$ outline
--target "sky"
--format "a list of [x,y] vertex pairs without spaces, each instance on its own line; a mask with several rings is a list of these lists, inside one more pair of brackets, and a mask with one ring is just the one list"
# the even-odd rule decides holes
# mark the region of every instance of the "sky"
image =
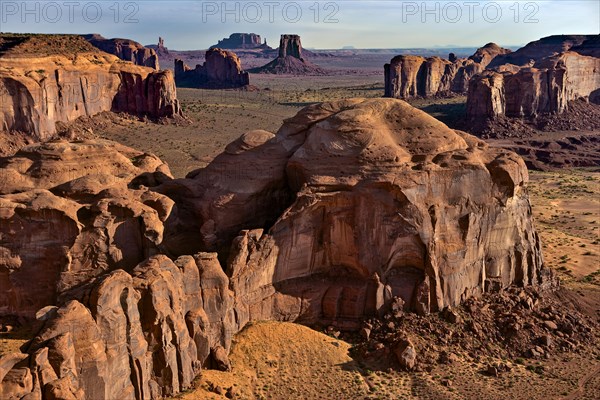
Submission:
[[459,0],[453,1],[394,0],[355,1],[349,0],[327,1],[277,1],[273,0],[213,1],[160,1],[156,0],[116,1],[59,0],[55,1],[12,1],[0,0],[0,31],[30,33],[99,33],[108,38],[120,37],[133,39],[145,45],[157,43],[159,35],[163,37],[168,48],[179,50],[205,49],[234,32],[250,32],[260,34],[273,47],[277,47],[280,33],[301,34],[303,46],[308,48],[333,49],[349,46],[360,48],[426,48],[450,46],[455,47],[478,47],[491,41],[506,46],[519,46],[542,37],[557,34],[600,34],[600,0],[492,1]]

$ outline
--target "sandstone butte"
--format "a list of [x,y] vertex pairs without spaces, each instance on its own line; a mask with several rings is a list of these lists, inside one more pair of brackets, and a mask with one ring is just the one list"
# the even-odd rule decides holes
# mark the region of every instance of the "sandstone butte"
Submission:
[[519,157],[447,126],[398,99],[352,99],[309,106],[285,122],[275,134],[259,130],[245,133],[204,169],[197,170],[184,179],[172,179],[166,166],[155,157],[109,142],[57,142],[32,146],[0,162],[4,185],[0,196],[1,314],[21,313],[36,317],[40,333],[19,352],[0,357],[0,397],[4,399],[37,398],[64,399],[100,398],[149,399],[175,394],[188,387],[203,367],[230,368],[227,356],[233,335],[253,320],[293,321],[308,324],[331,324],[343,329],[356,329],[363,318],[383,313],[396,296],[403,299],[406,308],[422,313],[444,309],[479,293],[498,291],[510,285],[543,285],[550,272],[544,267],[527,192],[528,169]]
[[240,59],[234,52],[224,50],[217,48],[213,48],[206,51],[204,65],[198,65],[193,70],[182,61],[184,60],[175,59],[174,64],[175,80],[178,86],[183,87],[208,88],[214,89],[227,88],[237,88],[249,85],[249,74],[243,70]]
[[600,58],[591,56],[583,55],[573,51],[568,51],[550,57],[544,58],[529,67],[515,68],[509,65],[497,68],[497,71],[488,71],[473,77],[470,83],[467,100],[467,117],[471,120],[479,120],[501,116],[520,118],[525,117],[529,118],[548,113],[562,113],[569,109],[569,102],[582,98],[600,105]]
[[319,75],[325,73],[322,69],[316,65],[310,62],[303,57],[303,50],[300,36],[293,34],[283,34],[280,38],[280,42],[278,52],[278,57],[272,61],[261,67],[251,69],[250,72],[257,73],[282,74],[305,75]]
[[55,134],[57,122],[70,122],[82,116],[90,116],[105,111],[122,112],[154,118],[171,117],[180,113],[172,71],[156,71],[152,68],[139,66],[121,60],[115,56],[99,51],[78,35],[7,35],[0,35],[0,131],[19,131],[29,135],[36,140],[44,140]]
[[452,93],[466,93],[469,86],[469,80],[475,75],[484,71],[488,65],[499,55],[510,54],[510,50],[502,48],[494,43],[489,43],[483,47],[478,49],[473,55],[466,59],[446,60],[439,57],[425,57],[410,55],[400,55],[393,58],[390,63],[384,65],[385,79],[385,97],[401,98],[406,99],[414,97],[429,97],[437,95],[446,95]]

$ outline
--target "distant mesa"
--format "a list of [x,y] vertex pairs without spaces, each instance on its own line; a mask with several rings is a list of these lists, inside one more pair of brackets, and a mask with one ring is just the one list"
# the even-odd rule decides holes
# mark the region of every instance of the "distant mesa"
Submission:
[[158,56],[155,50],[144,46],[139,43],[129,39],[113,38],[115,39],[107,39],[98,34],[88,34],[83,36],[90,44],[103,51],[116,56],[123,60],[132,62],[137,65],[149,67],[158,70],[160,69]]
[[210,49],[206,52],[205,61],[204,65],[198,65],[193,69],[186,65],[183,60],[175,59],[175,63],[174,67],[176,84],[181,87],[206,88],[216,89],[225,88],[239,88],[249,85],[249,74],[242,69],[240,58],[233,52],[224,50],[218,48]]
[[161,71],[123,61],[114,55],[100,51],[78,35],[32,35],[0,34],[0,103],[3,107],[0,113],[0,131],[20,132],[35,140],[46,140],[56,134],[56,122],[70,122],[82,116],[92,116],[104,111],[123,112],[139,116],[147,116],[153,118],[173,117],[181,113],[177,98],[174,77],[171,71]]
[[356,49],[356,47],[351,45],[346,45],[348,46],[344,46],[343,45],[342,50],[352,50]]
[[211,47],[211,49],[215,48],[226,49],[261,49],[268,50],[273,49],[267,45],[266,39],[262,43],[260,35],[253,33],[233,33],[227,38],[219,40],[217,44]]
[[264,66],[249,70],[249,72],[256,73],[284,74],[303,75],[321,75],[325,73],[319,66],[311,63],[302,57],[303,51],[300,36],[293,34],[285,34],[281,35],[279,49],[277,58]]

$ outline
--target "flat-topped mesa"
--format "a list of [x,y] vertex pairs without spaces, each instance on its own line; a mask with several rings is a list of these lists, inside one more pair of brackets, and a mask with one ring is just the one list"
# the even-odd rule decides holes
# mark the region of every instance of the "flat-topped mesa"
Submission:
[[215,48],[206,51],[205,62],[203,65],[197,65],[195,69],[191,69],[181,60],[175,58],[174,72],[175,70],[175,80],[178,86],[186,87],[207,88],[219,89],[220,88],[237,88],[249,85],[249,74],[242,69],[241,62],[237,55],[233,52]]
[[325,73],[321,68],[305,59],[302,56],[303,53],[300,36],[293,34],[285,34],[281,35],[278,56],[276,59],[261,67],[251,69],[250,72],[255,73],[287,74],[298,75],[321,75]]
[[600,58],[582,55],[573,51],[567,52],[540,60],[532,67],[514,69],[498,67],[501,72],[487,71],[471,79],[467,101],[467,118],[474,121],[481,121],[502,116],[517,118],[534,118],[541,114],[563,113],[568,109],[570,101],[581,99],[600,104],[600,75],[596,71],[600,70]]
[[132,62],[137,65],[144,66],[159,70],[159,62],[157,54],[155,50],[150,48],[145,47],[139,43],[129,39],[123,39],[119,38],[107,39],[98,34],[89,34],[83,36],[89,43],[103,51],[116,56],[123,60]]
[[[96,50],[80,36],[42,35],[24,36],[21,44],[6,51],[0,59],[0,126],[1,131],[18,131],[26,134],[35,140],[46,140],[55,134],[57,122],[70,122],[82,116],[92,116],[104,111],[122,112],[154,118],[171,117],[181,114],[172,71],[159,71],[125,62],[113,55]],[[41,48],[32,45],[41,41],[53,41],[52,45]]]
[[227,38],[219,40],[217,44],[210,48],[233,49],[271,49],[266,43],[262,43],[260,35],[253,33],[233,33]]
[[406,99],[413,97],[429,97],[437,95],[446,95],[452,93],[467,93],[469,79],[476,74],[482,72],[496,56],[509,53],[511,50],[504,49],[493,43],[489,43],[467,59],[457,59],[454,53],[450,55],[451,60],[447,60],[437,57],[425,57],[410,55],[400,55],[393,58],[390,63],[384,65],[385,85],[385,97],[389,97]]
[[[202,367],[230,368],[227,356],[233,335],[251,321],[275,320],[338,326],[343,329],[357,329],[363,320],[386,312],[401,297],[407,309],[425,313],[456,305],[473,295],[500,290],[512,284],[523,286],[543,283],[548,271],[544,268],[527,193],[527,168],[516,154],[495,148],[463,132],[454,131],[432,117],[397,99],[351,99],[309,106],[285,122],[276,134],[264,131],[246,132],[205,168],[192,172],[187,179],[136,182],[145,186],[130,190],[127,175],[102,192],[101,179],[91,175],[63,183],[49,191],[28,191],[0,196],[0,217],[11,220],[0,237],[0,250],[10,242],[14,247],[3,251],[6,269],[45,278],[18,281],[40,292],[54,287],[57,276],[73,289],[61,294],[56,307],[45,307],[36,314],[43,327],[27,347],[27,353],[1,356],[2,376],[0,395],[17,393],[16,398],[42,398],[41,393],[63,393],[55,398],[119,398],[152,399],[174,395],[188,388]],[[37,159],[23,154],[5,164],[22,188],[26,179],[39,179],[52,170],[56,154],[70,158],[67,167],[78,171],[79,146],[70,144],[63,148],[46,147],[37,151],[48,164],[41,170],[23,167]],[[124,164],[108,166],[133,172],[145,168],[156,179],[157,163],[139,155],[130,166],[128,155],[111,154]],[[222,269],[217,254],[196,252],[229,245],[227,262]],[[0,311],[12,297],[21,300],[15,290],[1,290]],[[26,224],[37,227],[34,237],[14,228]],[[32,254],[29,245],[42,237],[44,245]],[[133,268],[130,263],[142,256],[151,256]],[[143,242],[148,247],[131,249],[128,245]],[[179,251],[195,253],[177,258]],[[170,255],[152,254],[156,250]]]

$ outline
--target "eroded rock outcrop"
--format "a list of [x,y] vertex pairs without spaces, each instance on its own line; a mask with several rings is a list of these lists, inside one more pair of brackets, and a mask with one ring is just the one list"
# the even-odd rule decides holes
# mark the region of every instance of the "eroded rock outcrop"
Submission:
[[235,325],[232,293],[227,286],[228,280],[215,257],[208,254],[199,254],[195,257],[185,256],[173,261],[164,256],[154,256],[139,265],[129,273],[119,270],[108,273],[70,299],[61,307],[48,307],[37,314],[44,326],[27,348],[29,355],[14,354],[1,357],[2,371],[13,376],[0,376],[0,395],[7,399],[18,398],[29,393],[39,398],[72,399],[156,399],[175,394],[189,387],[202,366],[211,366],[214,352],[228,352]]
[[[397,99],[352,99],[309,106],[284,123],[276,135],[263,131],[247,132],[206,168],[192,172],[187,179],[146,182],[145,186],[155,186],[153,201],[143,201],[164,223],[163,239],[154,234],[159,250],[172,256],[152,255],[134,267],[110,268],[61,295],[55,307],[46,307],[36,314],[43,327],[24,353],[0,357],[0,380],[3,397],[40,396],[42,389],[58,398],[122,398],[153,399],[186,389],[203,365],[228,369],[227,353],[233,335],[250,321],[266,319],[330,325],[355,330],[365,318],[385,312],[392,302],[423,314],[455,305],[476,294],[500,290],[512,284],[523,286],[540,284],[546,276],[527,194],[527,170],[522,160],[513,153],[488,147],[484,142],[447,126]],[[140,231],[112,229],[110,223],[103,232],[119,232],[121,241],[139,237]],[[123,214],[108,206],[103,222],[117,215],[130,221],[135,212]],[[93,198],[111,202],[117,189],[109,188]],[[152,193],[142,188],[125,190],[136,199]],[[74,182],[63,199],[74,202]],[[33,222],[48,221],[53,214],[38,214]],[[32,210],[46,203],[35,201],[20,210]],[[197,252],[206,248],[217,248],[221,254]],[[83,224],[81,220],[72,227],[75,236]],[[17,193],[1,197],[15,203]],[[86,207],[77,217],[90,215]],[[22,257],[21,249],[8,254]],[[220,250],[230,244],[229,252]]]
[[[88,51],[90,46],[82,37],[74,36],[64,40],[73,42],[65,49],[54,43],[50,43],[50,50],[54,45],[58,54],[39,54],[37,48],[39,43],[26,47],[27,43],[42,40],[37,37],[23,39],[25,43],[3,54],[0,60],[0,129],[4,131],[22,131],[37,140],[44,140],[55,134],[57,122],[70,122],[82,116],[91,116],[104,111],[125,112],[140,116],[146,115],[152,118],[171,117],[180,114],[173,74],[169,71],[159,71],[126,63],[107,53]],[[78,53],[74,49],[81,45],[85,51]],[[27,52],[31,46],[35,46],[33,53]],[[49,40],[61,41],[60,36]]]
[[283,74],[304,75],[309,75],[314,74],[319,75],[325,73],[321,68],[305,59],[302,55],[303,51],[300,36],[291,34],[281,35],[278,53],[278,57],[269,63],[261,67],[251,69],[250,72],[257,73]]
[[596,72],[600,70],[600,58],[585,56],[575,52],[568,51],[555,56],[543,59],[531,67],[521,68],[515,71],[505,70],[501,72],[488,71],[472,78],[469,89],[467,104],[467,117],[472,120],[492,119],[502,115],[515,118],[534,118],[540,114],[561,113],[568,109],[568,105],[570,101],[582,98],[595,102],[600,102],[600,75]]
[[[515,154],[489,148],[482,142],[463,133],[451,130],[434,119],[398,100],[349,100],[309,107],[285,123],[274,137],[262,131],[248,132],[205,169],[194,172],[186,179],[166,183],[156,190],[172,197],[184,213],[179,222],[166,230],[166,239],[173,231],[179,242],[198,243],[217,249],[230,241],[237,229],[248,229],[236,239],[229,253],[228,273],[242,308],[235,310],[240,319],[259,319],[274,315],[313,323],[326,321],[350,324],[362,315],[376,313],[394,296],[402,297],[409,308],[424,311],[442,309],[474,294],[511,285],[537,283],[542,265],[537,235],[533,229],[525,187],[527,175],[524,163]],[[251,228],[270,228],[268,232]]]
[[139,43],[129,39],[121,39],[119,38],[107,39],[98,34],[89,34],[83,36],[90,44],[107,53],[115,55],[122,60],[129,61],[137,65],[149,67],[158,70],[160,69],[158,56],[155,50],[150,48],[145,47]]
[[187,87],[210,88],[237,88],[249,85],[249,74],[242,69],[241,62],[237,55],[234,52],[222,50],[218,48],[214,48],[207,51],[205,56],[206,62],[202,65],[197,65],[195,69],[188,67],[182,60],[176,59],[174,68],[175,74],[175,79],[178,86]]
[[53,142],[25,147],[14,156],[0,159],[0,314],[32,317],[40,307],[56,304],[59,296],[111,270],[120,268],[129,270],[146,258],[159,252],[164,224],[174,204],[170,199],[146,189],[129,189],[127,185],[155,185],[170,177],[169,168],[157,158],[108,141],[85,141],[75,143]]
[[413,97],[429,97],[437,95],[446,95],[452,93],[467,93],[470,77],[482,72],[493,59],[499,55],[510,53],[510,50],[504,49],[493,43],[490,43],[476,51],[476,53],[467,59],[457,59],[452,55],[452,61],[436,57],[425,58],[420,56],[408,55],[400,55],[393,58],[390,63],[384,65],[385,79],[385,97],[401,98],[405,99]]

